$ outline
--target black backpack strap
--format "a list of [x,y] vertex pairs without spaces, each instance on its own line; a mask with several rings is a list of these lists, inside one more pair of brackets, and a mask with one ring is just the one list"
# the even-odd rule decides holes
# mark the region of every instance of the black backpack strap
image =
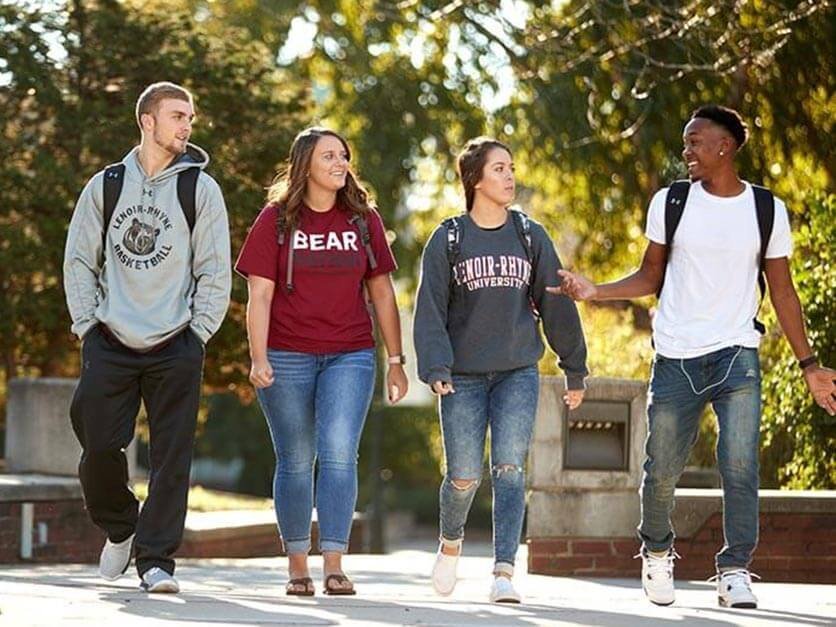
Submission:
[[455,265],[460,255],[461,249],[462,232],[461,223],[461,216],[453,216],[442,221],[442,225],[445,227],[446,235],[446,249],[448,262],[450,270],[450,285],[452,286],[455,281]]
[[510,211],[516,231],[525,251],[527,260],[533,265],[534,261],[534,257],[532,245],[531,232],[531,223],[529,218],[522,210],[512,209]]
[[540,317],[533,295],[533,285],[535,280],[534,271],[536,265],[533,250],[531,232],[531,220],[523,211],[516,209],[510,209],[511,216],[515,229],[526,254],[526,258],[530,265],[531,271],[527,292],[532,311],[536,319]]
[[116,163],[105,168],[103,179],[103,222],[102,241],[103,247],[102,251],[103,259],[106,244],[107,234],[107,230],[119,199],[122,189],[124,181],[125,163]]
[[657,299],[661,294],[671,249],[676,231],[679,225],[687,200],[691,185],[691,182],[687,180],[676,180],[669,187],[666,195],[664,216],[665,242],[666,253],[665,268],[659,288],[657,291]]
[[192,167],[182,171],[178,174],[177,187],[177,191],[178,199],[187,222],[189,226],[190,232],[194,229],[196,218],[196,191],[198,179],[201,171],[199,167]]
[[[760,291],[760,300],[758,306],[759,311],[766,292],[765,269],[765,259],[774,224],[774,196],[770,190],[761,186],[752,185],[754,195],[760,241],[760,248],[758,262],[758,283]],[[757,311],[753,322],[754,328],[764,335],[766,329],[765,325],[757,319]]]
[[368,258],[371,269],[374,271],[378,265],[371,242],[371,238],[366,217],[355,213],[351,217],[348,221],[358,229],[360,237]]

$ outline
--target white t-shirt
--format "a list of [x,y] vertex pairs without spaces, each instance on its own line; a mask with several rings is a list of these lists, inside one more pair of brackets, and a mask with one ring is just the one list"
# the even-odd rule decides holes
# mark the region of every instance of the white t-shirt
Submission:
[[[748,182],[742,194],[732,197],[720,197],[709,194],[698,181],[691,186],[681,220],[675,233],[659,305],[653,323],[654,345],[660,355],[672,358],[688,358],[700,356],[730,346],[759,347],[760,335],[753,325],[760,298],[757,282],[760,242],[753,189]],[[793,249],[786,205],[776,197],[774,226],[766,253],[767,258],[788,257]],[[665,244],[665,203],[668,187],[655,194],[650,204],[645,235],[653,242]]]

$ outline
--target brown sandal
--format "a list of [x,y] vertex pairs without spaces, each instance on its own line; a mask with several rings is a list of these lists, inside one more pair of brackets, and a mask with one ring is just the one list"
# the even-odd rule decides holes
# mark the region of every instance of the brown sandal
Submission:
[[[313,581],[310,577],[302,577],[290,579],[286,585],[286,594],[290,596],[314,596],[315,592]],[[298,586],[304,586],[304,588],[300,590],[294,588]]]
[[[334,573],[327,576],[324,581],[324,588],[323,590],[324,594],[336,596],[343,595],[355,595],[356,592],[350,579],[343,574]],[[331,587],[330,583],[333,581],[341,584],[348,583],[353,586],[349,588]]]

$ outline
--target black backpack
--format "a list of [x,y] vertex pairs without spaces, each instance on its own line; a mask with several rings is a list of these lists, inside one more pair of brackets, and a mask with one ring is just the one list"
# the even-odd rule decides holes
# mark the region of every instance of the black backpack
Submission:
[[[765,256],[771,236],[774,224],[774,196],[770,190],[762,186],[752,185],[755,198],[755,203],[760,242],[758,283],[760,291],[760,299],[758,312],[766,291],[766,285],[764,272]],[[666,256],[665,271],[669,258],[669,252],[684,210],[691,184],[689,180],[676,180],[670,186],[666,196],[664,222],[665,228]],[[753,323],[754,327],[759,333],[764,334],[766,329],[765,325],[757,319],[757,311]],[[664,281],[664,273],[656,296],[660,297]]]
[[[528,297],[535,316],[539,317],[534,301],[532,292],[534,280],[533,272],[535,262],[532,244],[530,219],[523,211],[516,209],[509,209],[516,232],[524,249],[527,260],[531,266],[532,272],[528,287]],[[447,257],[450,268],[451,286],[453,282],[454,267],[459,259],[461,249],[462,233],[461,222],[463,215],[446,218],[442,223],[446,229],[447,239]]]
[[[105,169],[103,179],[103,251],[106,244],[107,230],[120,197],[124,181],[125,163],[118,163],[109,166]],[[178,173],[177,188],[178,199],[185,217],[189,226],[190,232],[193,231],[196,219],[196,190],[200,171],[200,167],[191,167]]]

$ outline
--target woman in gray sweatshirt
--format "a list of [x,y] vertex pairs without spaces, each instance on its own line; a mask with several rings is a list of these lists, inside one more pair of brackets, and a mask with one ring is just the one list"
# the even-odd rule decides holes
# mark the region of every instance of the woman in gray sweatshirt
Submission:
[[583,402],[586,348],[577,308],[568,297],[550,294],[545,289],[561,266],[553,245],[544,228],[518,211],[509,209],[516,191],[511,150],[496,139],[481,137],[468,142],[458,159],[458,171],[464,188],[467,213],[446,220],[434,231],[425,247],[415,313],[414,332],[419,377],[437,393],[447,471],[440,488],[440,545],[431,577],[437,593],[448,596],[455,586],[457,560],[461,552],[465,522],[481,477],[486,435],[490,428],[495,567],[490,599],[496,602],[520,602],[520,597],[511,582],[515,557],[520,538],[525,508],[524,467],[535,418],[539,384],[537,364],[544,351],[540,330],[541,319],[547,341],[558,357],[567,379],[566,402],[571,409]]

